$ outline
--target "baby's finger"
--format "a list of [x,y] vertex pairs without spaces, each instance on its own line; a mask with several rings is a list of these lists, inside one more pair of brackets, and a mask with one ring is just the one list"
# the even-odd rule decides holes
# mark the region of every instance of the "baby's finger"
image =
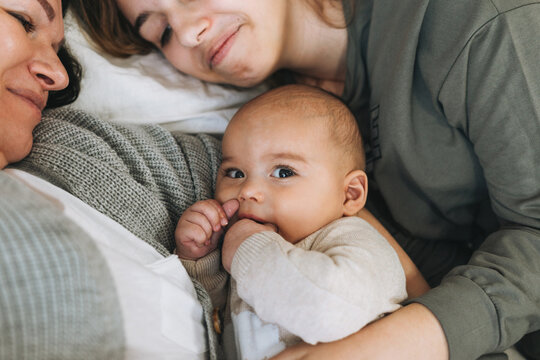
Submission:
[[[182,227],[178,227],[176,233],[176,237],[180,242],[185,244],[190,243],[200,244],[204,244],[211,236],[212,232],[210,225],[206,221],[206,229],[198,224],[191,222],[188,220],[182,220],[184,223]],[[200,216],[204,215],[198,214]]]
[[[239,207],[239,201],[235,199],[231,199],[225,202],[224,202],[222,206],[224,211],[225,212],[228,219],[229,219],[238,211]],[[226,225],[228,224],[223,224]]]
[[227,219],[226,213],[221,206],[216,200],[210,199],[197,203],[198,206],[193,206],[192,210],[198,212],[202,214],[207,218],[210,223],[212,227],[213,231],[219,231],[223,225],[223,219]]
[[[188,223],[193,224],[199,226],[203,230],[205,234],[204,236],[204,240],[209,239],[214,231],[213,225],[210,219],[204,214],[200,212],[193,211],[186,215],[182,220]],[[203,239],[198,238],[199,242],[203,242]]]

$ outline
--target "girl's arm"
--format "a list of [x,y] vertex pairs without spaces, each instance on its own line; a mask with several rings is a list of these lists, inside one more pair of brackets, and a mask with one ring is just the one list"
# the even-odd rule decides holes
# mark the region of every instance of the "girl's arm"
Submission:
[[384,360],[388,359],[415,360],[448,360],[448,348],[443,330],[435,317],[427,308],[420,304],[411,304],[367,326],[358,332],[342,340],[330,343],[322,343],[314,346],[303,343],[289,348],[272,359],[277,360],[294,360],[327,359]]
[[372,214],[365,207],[357,213],[357,216],[365,220],[379,232],[388,242],[394,249],[398,255],[400,261],[405,273],[406,279],[406,287],[409,298],[415,298],[427,292],[430,288],[428,284],[416,266],[407,254],[394,238]]

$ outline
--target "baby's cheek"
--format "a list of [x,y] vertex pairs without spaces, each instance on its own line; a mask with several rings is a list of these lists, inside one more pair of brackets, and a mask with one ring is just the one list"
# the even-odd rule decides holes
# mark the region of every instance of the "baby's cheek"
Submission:
[[219,175],[218,178],[216,182],[216,186],[214,194],[214,199],[218,200],[221,204],[222,203],[221,200],[223,198],[224,192],[223,186],[220,180],[220,179]]
[[236,199],[236,196],[230,191],[218,185],[215,192],[214,197],[220,204],[222,204],[229,200],[234,199]]

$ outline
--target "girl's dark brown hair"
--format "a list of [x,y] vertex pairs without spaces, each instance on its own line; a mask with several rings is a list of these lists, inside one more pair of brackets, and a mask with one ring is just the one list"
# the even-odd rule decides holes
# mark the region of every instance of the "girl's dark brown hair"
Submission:
[[95,43],[106,52],[114,56],[121,57],[127,57],[137,54],[147,54],[155,47],[138,35],[128,20],[123,15],[114,0],[70,0],[73,12],[86,32]]
[[[58,91],[51,91],[48,98],[46,108],[53,108],[67,105],[75,101],[79,94],[82,69],[80,65],[77,61],[70,53],[65,45],[58,50],[58,57],[65,68],[70,82],[66,88]],[[64,16],[71,0],[62,0],[62,8],[63,14]]]

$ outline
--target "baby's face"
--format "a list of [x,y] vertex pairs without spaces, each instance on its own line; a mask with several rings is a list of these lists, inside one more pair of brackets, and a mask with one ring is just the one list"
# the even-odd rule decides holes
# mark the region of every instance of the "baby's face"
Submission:
[[249,218],[262,223],[272,223],[277,227],[278,233],[291,243],[295,243],[327,224],[343,216],[343,204],[345,200],[345,170],[339,164],[339,151],[337,146],[331,142],[328,131],[322,121],[315,119],[304,119],[300,114],[288,113],[266,107],[262,107],[242,113],[229,125],[223,139],[223,160],[217,179],[216,199],[222,203],[230,199],[238,199],[240,203],[238,214],[239,218]]

